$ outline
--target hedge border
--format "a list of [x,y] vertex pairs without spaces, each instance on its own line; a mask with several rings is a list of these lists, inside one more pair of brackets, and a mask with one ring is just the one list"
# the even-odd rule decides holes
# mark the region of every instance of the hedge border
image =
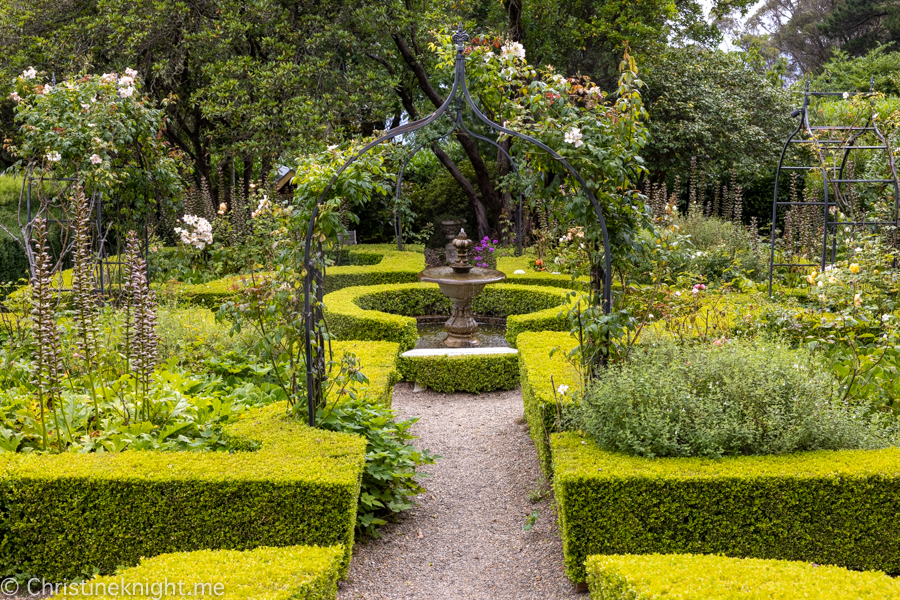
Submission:
[[[382,340],[397,342],[402,352],[413,348],[418,338],[417,325],[413,315],[445,312],[449,313],[450,301],[441,294],[437,285],[428,283],[350,287],[324,296],[325,314],[331,333],[339,339]],[[514,345],[519,334],[525,331],[568,330],[570,325],[566,314],[575,301],[568,291],[548,287],[508,284],[501,286],[489,286],[472,302],[475,313],[507,317],[506,339]],[[520,313],[536,306],[538,311]]]
[[[550,272],[534,270],[534,257],[522,256],[497,257],[497,269],[508,275],[504,283],[556,287],[575,290],[586,291],[590,285],[589,277],[580,277],[574,280],[570,274],[562,273],[555,275]],[[525,271],[525,274],[515,274],[517,270]]]
[[[520,378],[525,416],[531,437],[534,443],[542,470],[547,477],[552,477],[552,466],[550,436],[558,419],[556,401],[569,402],[571,398],[582,387],[582,378],[578,370],[567,358],[569,352],[577,346],[577,340],[567,332],[526,332],[519,335],[516,342],[519,352]],[[554,383],[557,388],[563,384],[570,387],[565,395],[554,394]]]
[[601,451],[593,442],[572,432],[552,435],[554,482],[567,574],[573,581],[585,581],[585,557],[594,554],[700,553],[768,559],[799,560],[858,569],[900,573],[900,525],[895,517],[894,502],[900,493],[900,448],[868,451],[823,451],[771,456],[751,456],[720,459],[682,458],[648,459]]
[[393,389],[394,385],[400,380],[401,376],[398,366],[399,344],[392,342],[381,342],[350,340],[341,341],[336,340],[331,343],[335,361],[339,360],[345,352],[353,353],[359,361],[361,371],[369,380],[368,384],[355,384],[354,389],[359,393],[368,394],[370,398],[388,407],[391,406]]
[[[265,547],[244,551],[224,550],[172,553],[141,560],[138,566],[124,569],[112,576],[96,577],[82,584],[72,584],[73,594],[61,593],[61,600],[90,597],[100,600],[112,600],[116,598],[182,598],[192,596],[214,596],[223,600],[234,600],[263,597],[269,600],[332,600],[336,598],[344,550],[341,546],[331,547],[292,546],[277,548]],[[165,584],[171,584],[172,594],[166,593]],[[197,584],[210,586],[196,589]],[[122,583],[129,586],[124,592]]]
[[438,392],[460,392],[479,393],[491,391],[515,389],[519,384],[519,362],[517,353],[497,354],[440,355],[405,357],[401,355],[397,364],[404,381],[414,382]]
[[358,436],[313,429],[285,414],[283,403],[248,412],[242,420],[224,428],[236,453],[150,452],[127,451],[113,454],[0,455],[0,505],[4,516],[0,524],[0,572],[28,572],[51,581],[68,581],[95,567],[108,574],[121,565],[134,565],[144,556],[203,549],[249,549],[261,546],[340,545],[346,548],[340,572],[345,575],[353,543],[358,494],[365,461],[365,440]]
[[[417,274],[425,268],[424,254],[411,251],[402,251],[391,250],[384,245],[360,245],[344,248],[352,263],[358,260],[367,260],[360,257],[382,256],[377,263],[367,262],[327,268],[324,280],[325,292],[329,293],[353,286],[418,282]],[[216,311],[222,303],[236,294],[248,275],[236,275],[202,284],[169,283],[160,286],[160,292],[188,303],[205,306]],[[265,277],[268,273],[261,273],[257,276]]]
[[877,571],[856,572],[839,567],[813,564],[808,562],[733,558],[711,555],[671,554],[645,555],[592,555],[587,558],[586,568],[591,598],[607,600],[640,600],[664,597],[677,597],[686,600],[755,600],[763,598],[774,600],[834,600],[852,598],[866,598],[870,600],[892,600],[900,597],[900,582]]

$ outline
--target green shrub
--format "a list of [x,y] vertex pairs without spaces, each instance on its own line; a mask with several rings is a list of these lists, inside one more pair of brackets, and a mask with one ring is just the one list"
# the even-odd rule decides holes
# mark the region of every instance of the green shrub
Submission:
[[772,454],[825,449],[833,450],[885,447],[891,442],[882,418],[875,418],[868,406],[848,406],[832,395],[840,393],[833,377],[808,350],[792,350],[780,343],[732,340],[720,346],[695,344],[681,345],[665,340],[637,347],[627,362],[613,365],[598,377],[585,393],[576,415],[581,427],[604,449],[649,457]]
[[[400,343],[401,351],[413,348],[419,336],[413,316],[432,314],[449,314],[450,302],[440,291],[436,284],[417,283],[411,284],[354,287],[327,294],[324,299],[326,319],[331,332],[339,339],[384,340]],[[473,302],[473,309],[477,315],[507,317],[507,340],[514,344],[517,335],[523,331],[538,330],[568,330],[568,292],[551,288],[532,286],[505,285],[487,287]]]
[[519,383],[519,372],[518,355],[514,353],[486,354],[399,357],[398,367],[404,380],[417,383],[439,392],[461,392],[480,393],[489,391],[514,389]]
[[900,449],[827,451],[768,456],[747,456],[721,459],[691,458],[648,459],[601,451],[590,439],[570,432],[552,435],[554,482],[567,574],[573,581],[585,581],[585,558],[594,554],[698,553],[744,557],[785,559],[837,565],[855,569],[875,569],[893,573],[900,572],[900,523],[896,518],[894,500],[900,493]]
[[361,435],[366,439],[366,465],[363,473],[356,525],[358,532],[373,537],[379,537],[375,528],[386,523],[386,519],[396,520],[400,513],[411,508],[413,504],[412,499],[425,491],[417,480],[424,475],[416,471],[417,467],[434,463],[436,457],[427,450],[420,450],[410,443],[415,437],[408,431],[418,419],[398,421],[394,412],[385,407],[368,403],[364,398],[360,398],[333,403],[317,412],[317,423],[322,429]]
[[244,419],[224,428],[236,452],[136,452],[40,455],[0,454],[0,504],[3,510],[0,568],[1,573],[26,572],[53,581],[71,580],[96,567],[102,573],[112,573],[119,565],[135,565],[141,557],[203,549],[249,549],[261,546],[340,545],[346,549],[340,572],[345,573],[353,543],[360,478],[364,468],[365,442],[361,437],[313,429],[286,415],[281,403],[246,413]]
[[797,600],[805,599],[830,600],[857,598],[888,600],[900,597],[900,583],[880,572],[854,572],[838,567],[787,561],[731,558],[722,556],[669,554],[592,556],[587,558],[587,574],[591,595],[594,600],[623,600],[675,598],[682,600]]
[[[524,412],[543,472],[548,476],[552,476],[550,436],[557,428],[559,414],[581,387],[582,378],[576,367],[567,359],[567,355],[578,343],[568,332],[526,332],[519,335],[516,341],[519,353],[520,378],[524,407]],[[569,386],[566,394],[553,393],[560,386]],[[557,399],[562,404],[558,408]]]
[[[139,566],[127,568],[112,576],[97,577],[81,584],[72,584],[66,588],[60,587],[59,597],[65,600],[81,597],[91,597],[100,600],[111,600],[115,598],[149,598],[170,600],[192,596],[213,596],[227,600],[251,599],[282,600],[333,600],[337,594],[337,583],[340,576],[344,549],[340,547],[318,547],[292,546],[280,548],[265,547],[247,551],[211,550],[166,554],[142,560]],[[173,584],[168,589],[164,587],[166,583]],[[123,590],[122,583],[129,585]]]
[[368,383],[354,384],[353,386],[359,396],[371,399],[389,408],[391,404],[393,389],[394,385],[401,379],[397,367],[397,360],[399,352],[399,344],[392,342],[364,341],[333,341],[331,347],[336,359],[346,353],[352,353],[357,357],[361,371],[368,378]]

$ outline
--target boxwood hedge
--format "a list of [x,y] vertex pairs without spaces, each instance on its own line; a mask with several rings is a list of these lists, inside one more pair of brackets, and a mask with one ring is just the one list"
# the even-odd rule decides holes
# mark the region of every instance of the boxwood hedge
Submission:
[[100,600],[111,600],[115,598],[149,598],[170,600],[198,596],[211,596],[227,600],[251,599],[282,600],[334,600],[345,550],[341,546],[329,547],[292,546],[279,548],[264,547],[246,551],[224,550],[208,550],[166,554],[142,560],[139,566],[122,569],[117,575],[96,577],[88,581],[59,588],[59,597],[65,600],[87,596]]
[[0,454],[0,573],[24,572],[53,581],[71,580],[96,567],[103,573],[112,573],[117,567],[135,565],[141,557],[203,549],[249,549],[262,546],[293,546],[297,545],[344,546],[340,573],[345,573],[352,547],[358,495],[365,458],[365,441],[362,437],[313,429],[285,415],[282,403],[249,412],[244,419],[225,429],[238,451],[232,453],[144,452],[42,455]]
[[[534,258],[527,256],[518,257],[514,256],[497,257],[497,269],[503,272],[507,275],[506,283],[525,285],[547,286],[578,290],[586,290],[589,284],[589,278],[583,277],[573,280],[571,274],[561,273],[555,275],[551,272],[534,270]],[[525,271],[521,274],[517,274],[516,271]]]
[[400,374],[397,363],[399,351],[399,344],[392,342],[333,341],[332,346],[335,360],[339,360],[344,353],[353,353],[359,361],[361,370],[368,379],[369,383],[355,386],[358,393],[367,393],[370,398],[390,407],[394,385],[400,380]]
[[572,432],[552,435],[554,484],[568,576],[575,581],[585,581],[585,558],[592,554],[719,553],[736,557],[795,560],[896,573],[900,572],[900,522],[896,518],[896,500],[900,494],[900,448],[868,451],[824,451],[781,455],[737,457],[724,459],[678,458],[648,459],[601,451],[590,441]]
[[[519,367],[525,417],[529,427],[530,434],[534,442],[542,469],[549,478],[552,474],[550,436],[558,419],[557,398],[561,403],[568,402],[581,386],[582,378],[575,366],[567,358],[569,352],[577,345],[577,341],[567,332],[526,332],[519,335],[516,342],[519,352]],[[563,384],[570,387],[565,395],[554,394],[554,383],[557,388]]]
[[[430,314],[449,314],[450,301],[441,294],[437,285],[428,283],[351,287],[324,296],[325,314],[330,330],[338,339],[387,340],[399,343],[402,351],[412,348],[418,337],[414,316]],[[525,331],[568,330],[569,326],[566,313],[571,302],[567,291],[544,287],[512,285],[487,287],[473,302],[473,309],[478,315],[507,317],[507,340],[514,344],[519,333]]]
[[595,600],[648,600],[660,598],[678,598],[682,600],[827,600],[850,599],[889,600],[900,598],[900,582],[880,572],[855,572],[839,567],[792,561],[730,558],[722,556],[679,554],[653,555],[595,555],[588,557],[586,568],[591,597]]
[[480,393],[488,391],[513,389],[519,385],[519,372],[518,355],[514,353],[497,354],[437,355],[427,356],[399,357],[398,367],[404,380],[417,383],[439,392],[463,392]]

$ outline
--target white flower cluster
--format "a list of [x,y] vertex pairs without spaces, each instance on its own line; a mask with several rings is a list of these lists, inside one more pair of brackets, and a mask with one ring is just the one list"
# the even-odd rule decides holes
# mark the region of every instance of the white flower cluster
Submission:
[[50,162],[57,162],[61,161],[61,154],[58,152],[51,152],[46,155],[47,160]]
[[181,241],[186,244],[201,250],[208,244],[213,242],[212,226],[206,219],[199,216],[186,214],[181,220],[191,229],[177,227],[173,230],[179,234]]
[[261,215],[265,213],[270,207],[270,203],[267,196],[263,196],[258,205],[255,211],[251,212],[251,218],[256,218]]
[[501,47],[501,58],[506,59],[514,57],[524,61],[525,57],[525,50],[523,45],[517,42],[511,42]]
[[27,70],[22,73],[22,77],[29,80],[31,79],[35,79],[37,75],[37,71],[32,67],[29,67]]
[[572,127],[565,135],[565,142],[570,144],[574,144],[575,148],[582,146],[584,142],[582,140],[582,134],[579,128]]
[[13,92],[9,94],[10,101],[11,100],[17,103],[21,102],[21,97],[15,92]]
[[93,153],[90,158],[90,162],[94,165],[98,165],[102,163],[103,159],[98,155],[99,154]]

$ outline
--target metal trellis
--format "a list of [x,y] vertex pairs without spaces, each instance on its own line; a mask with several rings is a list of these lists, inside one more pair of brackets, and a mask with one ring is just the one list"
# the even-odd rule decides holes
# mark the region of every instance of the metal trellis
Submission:
[[[470,37],[461,27],[451,36],[456,49],[453,83],[444,101],[437,110],[425,118],[394,128],[381,137],[367,144],[340,167],[320,195],[311,213],[305,241],[304,266],[304,306],[305,334],[306,381],[309,425],[314,426],[316,406],[326,377],[324,355],[323,311],[322,307],[324,270],[317,261],[313,261],[312,246],[316,218],[333,185],[347,168],[373,148],[397,137],[417,131],[437,121],[456,105],[452,128],[446,133],[414,148],[412,154],[454,132],[460,132],[498,148],[508,159],[514,172],[519,175],[517,168],[508,153],[495,141],[472,132],[463,122],[463,110],[466,106],[481,123],[493,131],[528,143],[546,152],[576,180],[594,208],[602,236],[603,256],[592,271],[592,289],[597,290],[602,286],[602,310],[608,315],[612,306],[611,285],[611,261],[609,237],[602,210],[595,196],[577,170],[549,146],[532,137],[504,127],[492,121],[481,111],[473,100],[467,86],[465,49]],[[520,190],[516,221],[517,225],[518,252],[521,253],[522,195]],[[399,248],[402,248],[402,224],[397,213],[394,218]],[[408,163],[409,157],[400,169],[397,179],[397,193],[399,197],[403,174]],[[321,243],[316,241],[316,254],[321,255]],[[602,281],[597,281],[599,272]]]
[[[809,91],[810,81],[807,76],[803,97],[803,105],[791,115],[799,119],[797,128],[790,134],[783,147],[775,175],[775,180],[770,243],[768,294],[772,295],[774,269],[778,267],[819,267],[822,271],[836,260],[836,244],[838,227],[850,227],[857,228],[890,226],[900,229],[900,183],[888,140],[879,129],[873,113],[869,113],[864,125],[811,125],[809,118],[811,104],[819,99],[836,97],[844,100],[857,96],[871,96],[874,92],[874,76],[870,81],[870,92],[859,92]],[[781,207],[820,207],[822,212],[821,256],[819,262],[775,262],[775,238],[777,218]],[[893,184],[894,206],[891,220],[870,221],[866,219],[846,221],[839,221],[836,215],[832,219],[832,213],[841,208],[846,209],[845,195],[853,184]],[[783,171],[804,173],[820,171],[823,179],[823,200],[781,200],[779,182]],[[857,150],[878,150],[886,152],[891,175],[890,179],[863,179],[845,175],[851,152]],[[819,166],[799,165],[785,165],[785,158],[792,144],[799,144],[810,148],[819,162]],[[838,152],[842,152],[839,164],[830,164],[829,160]],[[866,144],[857,143],[866,136],[873,136],[876,141]],[[820,139],[822,134],[841,139]],[[828,250],[829,238],[831,242],[830,260]],[[841,132],[849,132],[842,138]]]

